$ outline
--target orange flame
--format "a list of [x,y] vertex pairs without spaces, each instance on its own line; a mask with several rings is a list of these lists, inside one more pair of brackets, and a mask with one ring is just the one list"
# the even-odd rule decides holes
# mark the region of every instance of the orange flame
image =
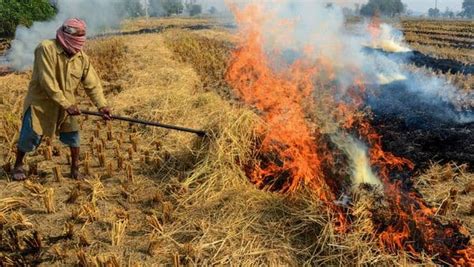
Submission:
[[[246,29],[243,33],[240,47],[233,52],[231,63],[227,73],[227,81],[231,84],[243,101],[257,108],[268,125],[261,127],[260,131],[264,137],[260,145],[261,149],[260,153],[267,155],[268,159],[252,170],[250,176],[251,181],[260,186],[270,185],[275,187],[281,177],[289,182],[279,186],[281,191],[294,191],[302,184],[310,185],[317,190],[321,189],[324,185],[321,168],[321,160],[317,153],[315,137],[305,120],[304,103],[312,94],[314,88],[312,79],[317,69],[302,62],[294,63],[290,68],[280,72],[272,69],[262,46],[263,38],[259,25],[265,21],[257,5],[250,5],[241,11],[234,9],[237,20]],[[321,190],[321,196],[325,201],[331,198]]]
[[[342,231],[347,230],[345,215],[332,203],[338,190],[333,179],[328,179],[324,169],[333,164],[331,152],[322,140],[318,127],[309,124],[306,111],[315,109],[314,95],[318,94],[330,117],[339,124],[340,129],[355,134],[368,145],[371,167],[376,170],[384,185],[385,196],[393,214],[379,223],[378,236],[380,245],[390,251],[405,250],[417,256],[423,251],[432,255],[438,255],[441,259],[464,265],[473,264],[473,249],[461,243],[458,251],[447,241],[454,240],[454,233],[460,233],[461,225],[454,223],[443,225],[434,218],[435,211],[428,206],[418,194],[405,188],[400,181],[393,182],[390,177],[396,172],[402,172],[415,168],[413,163],[383,150],[382,138],[370,124],[364,112],[360,112],[364,104],[364,80],[355,67],[348,70],[354,77],[353,86],[341,93],[331,82],[337,79],[337,73],[331,61],[320,54],[317,62],[309,62],[312,57],[308,56],[284,68],[274,69],[270,58],[279,58],[276,50],[273,55],[265,52],[262,26],[271,19],[259,5],[251,4],[242,9],[232,8],[240,28],[238,48],[233,51],[226,78],[237,94],[248,105],[254,107],[266,123],[259,128],[262,139],[258,145],[259,163],[248,167],[247,174],[252,182],[261,188],[293,193],[300,185],[308,185],[336,214]],[[376,36],[380,24],[375,17],[369,28]],[[336,101],[334,95],[342,93],[344,101]],[[286,20],[275,24],[294,26],[290,21]],[[309,54],[314,50],[308,46],[303,50]],[[281,35],[273,40],[284,40]],[[323,76],[325,80],[317,79],[318,75]],[[323,92],[332,91],[329,96]]]

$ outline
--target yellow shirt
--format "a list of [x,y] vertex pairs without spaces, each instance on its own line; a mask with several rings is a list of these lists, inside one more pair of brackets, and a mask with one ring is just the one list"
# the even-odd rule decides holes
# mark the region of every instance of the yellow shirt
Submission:
[[46,40],[39,44],[35,51],[35,57],[32,77],[24,104],[24,114],[28,108],[31,108],[33,129],[36,134],[52,137],[59,132],[71,132],[80,130],[77,117],[69,116],[65,109],[76,103],[75,94],[81,82],[86,93],[98,109],[107,106],[100,80],[87,55],[82,51],[69,58],[59,43],[55,40]]

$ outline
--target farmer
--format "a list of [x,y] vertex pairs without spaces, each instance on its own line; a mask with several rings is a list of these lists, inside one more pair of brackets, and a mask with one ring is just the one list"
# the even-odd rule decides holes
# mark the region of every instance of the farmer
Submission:
[[51,138],[59,134],[60,141],[71,148],[71,178],[80,179],[79,166],[80,142],[79,129],[77,117],[81,112],[76,104],[75,93],[81,83],[86,93],[102,114],[105,120],[109,120],[111,115],[105,99],[99,77],[90,62],[89,57],[81,50],[86,40],[86,27],[85,22],[76,18],[66,20],[62,26],[57,30],[56,39],[46,40],[40,43],[36,49],[32,77],[24,104],[22,125],[18,142],[16,160],[12,175],[13,179],[19,181],[27,179],[23,165],[23,160],[26,153],[33,151],[39,146],[43,137]]

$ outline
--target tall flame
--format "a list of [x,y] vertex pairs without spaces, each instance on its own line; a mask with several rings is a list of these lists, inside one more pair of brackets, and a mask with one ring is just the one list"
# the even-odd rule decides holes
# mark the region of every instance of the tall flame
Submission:
[[[293,192],[302,185],[309,186],[339,217],[342,228],[346,229],[344,214],[333,204],[338,194],[345,191],[341,187],[343,183],[326,170],[328,166],[334,168],[336,151],[329,149],[324,137],[329,135],[332,142],[348,158],[351,169],[353,184],[368,183],[382,187],[391,212],[388,218],[372,218],[378,226],[377,233],[381,246],[389,251],[406,250],[418,256],[422,251],[452,263],[465,264],[473,263],[473,250],[462,236],[462,226],[457,223],[442,224],[434,217],[435,213],[416,192],[405,187],[401,181],[392,181],[395,173],[406,173],[414,167],[413,163],[383,150],[381,137],[370,124],[363,109],[365,89],[363,77],[356,66],[343,70],[353,78],[353,86],[342,88],[337,84],[339,66],[320,53],[315,61],[313,46],[307,45],[302,52],[302,58],[291,64],[279,61],[283,54],[277,49],[270,49],[271,53],[266,52],[263,25],[274,18],[268,10],[257,4],[248,4],[242,10],[233,5],[232,10],[240,27],[238,47],[233,51],[226,78],[243,102],[256,109],[265,122],[259,129],[261,139],[258,144],[258,161],[247,166],[247,174],[252,182],[261,188],[286,192]],[[272,40],[288,42],[286,34],[274,29]],[[370,28],[374,36],[380,35],[379,22],[374,22]],[[291,29],[293,25],[291,21],[286,20],[274,23]],[[367,150],[362,143],[367,144]]]
[[[270,67],[270,63],[263,48],[263,37],[258,25],[266,19],[262,15],[260,7],[256,5],[250,5],[242,10],[234,9],[237,20],[240,25],[244,25],[245,30],[241,32],[241,46],[233,52],[231,63],[227,73],[227,81],[231,84],[243,101],[255,107],[261,114],[267,124],[260,128],[263,138],[260,145],[261,149],[260,153],[268,156],[263,160],[251,172],[250,177],[251,181],[260,186],[278,187],[282,191],[293,191],[302,184],[306,184],[318,190],[324,187],[321,166],[321,160],[317,153],[316,144],[316,138],[305,119],[304,105],[311,97],[314,87],[311,79],[315,74],[316,68],[298,61],[288,68],[278,72]],[[327,201],[330,197],[321,190],[321,196]],[[277,184],[284,178],[285,184]]]

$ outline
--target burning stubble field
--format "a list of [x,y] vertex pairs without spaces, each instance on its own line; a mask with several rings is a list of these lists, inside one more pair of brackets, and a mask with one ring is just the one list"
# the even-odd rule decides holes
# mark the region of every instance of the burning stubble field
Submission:
[[[468,100],[442,105],[435,101],[409,101],[421,96],[401,80],[376,85],[362,79],[363,75],[355,69],[346,90],[339,91],[339,63],[324,57],[313,58],[309,46],[304,57],[296,56],[294,51],[274,52],[274,60],[264,51],[262,25],[268,19],[255,6],[236,11],[238,28],[234,30],[220,27],[188,29],[169,27],[162,32],[99,38],[90,42],[87,49],[104,82],[107,95],[115,113],[204,129],[210,134],[205,138],[158,129],[144,128],[115,121],[107,124],[88,116],[82,119],[82,170],[89,176],[82,182],[68,178],[68,151],[55,140],[43,142],[40,150],[27,158],[31,180],[24,182],[10,182],[8,172],[13,158],[21,114],[21,105],[31,72],[13,73],[0,77],[1,111],[1,163],[4,167],[0,184],[0,259],[3,265],[66,265],[95,266],[206,265],[225,264],[248,265],[394,265],[431,264],[473,265],[472,243],[474,204],[472,122],[454,121],[438,114],[434,109],[441,108],[444,115],[455,112],[470,116],[463,108]],[[134,31],[144,27],[187,24],[186,20],[162,19],[158,20],[129,22],[125,27]],[[92,109],[91,105],[82,94],[81,106]],[[286,36],[276,34],[273,42],[284,42]],[[385,91],[397,87],[401,95]],[[199,25],[215,23],[201,20]],[[270,67],[277,62],[281,69]]]

